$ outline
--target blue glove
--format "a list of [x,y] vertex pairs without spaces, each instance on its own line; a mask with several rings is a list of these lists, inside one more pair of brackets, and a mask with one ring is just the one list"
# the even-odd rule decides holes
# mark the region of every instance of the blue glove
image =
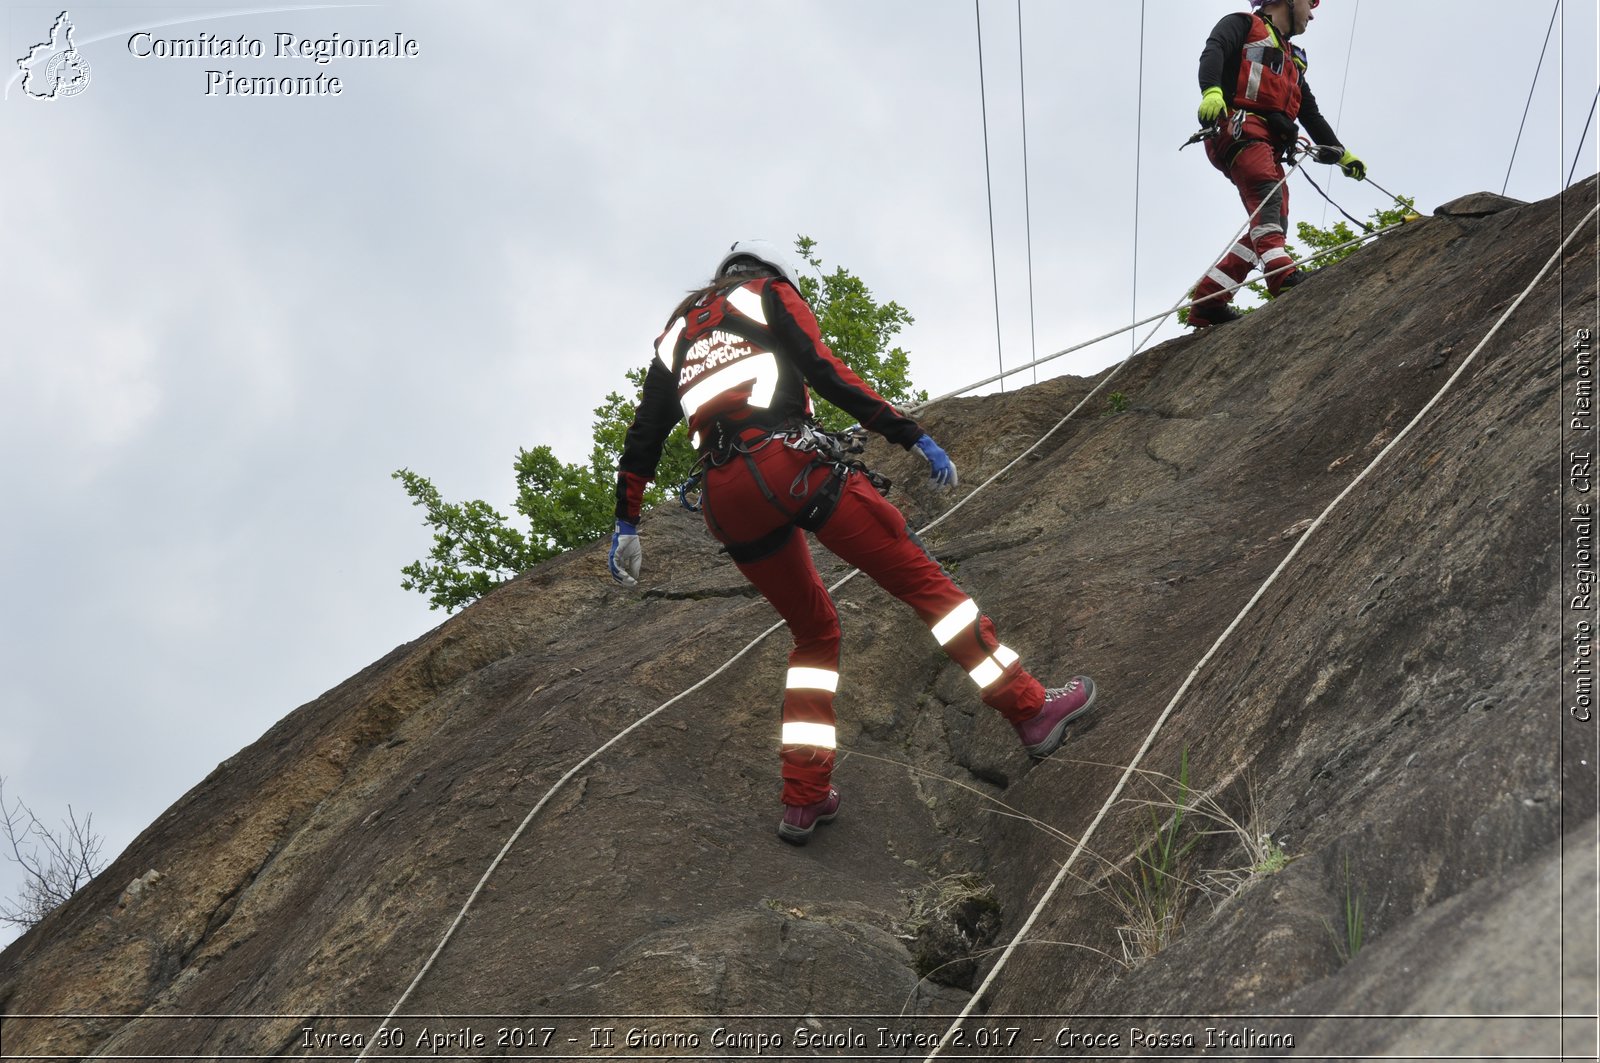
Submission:
[[941,487],[955,487],[959,481],[958,474],[955,465],[948,456],[926,432],[916,442],[915,447],[929,463],[931,468],[930,475],[932,482]]
[[625,587],[637,586],[642,564],[642,550],[635,525],[619,518],[614,532],[607,565],[614,580]]

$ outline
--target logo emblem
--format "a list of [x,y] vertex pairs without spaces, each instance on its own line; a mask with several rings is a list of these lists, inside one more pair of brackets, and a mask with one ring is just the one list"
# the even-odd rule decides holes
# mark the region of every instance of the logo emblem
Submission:
[[89,64],[73,44],[73,25],[68,11],[63,10],[51,28],[49,39],[32,47],[16,62],[22,73],[21,88],[31,98],[49,100],[78,95],[88,87],[91,75]]

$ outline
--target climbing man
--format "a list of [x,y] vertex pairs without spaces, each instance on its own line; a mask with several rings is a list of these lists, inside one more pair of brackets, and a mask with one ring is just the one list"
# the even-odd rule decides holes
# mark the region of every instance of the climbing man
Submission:
[[875,477],[813,422],[809,387],[857,419],[858,423],[928,460],[933,483],[950,488],[959,480],[952,460],[916,422],[883,399],[827,347],[786,255],[764,241],[739,241],[722,257],[711,280],[681,300],[657,341],[635,417],[626,435],[617,478],[616,524],[608,564],[615,581],[632,588],[640,577],[642,556],[637,529],[644,489],[655,474],[668,433],[686,416],[702,475],[700,506],[706,525],[739,569],[785,619],[793,639],[783,696],[780,744],[783,813],[777,832],[784,841],[805,845],[817,824],[833,821],[840,807],[839,791],[831,786],[836,744],[833,702],[839,679],[840,628],[835,607],[812,561],[805,532],[915,609],[944,651],[972,677],[982,700],[1012,724],[1029,756],[1046,758],[1061,745],[1069,724],[1091,709],[1096,685],[1083,675],[1049,691],[1021,666],[1018,655],[998,641],[993,624],[924,549],[901,514],[874,486]]
[[1215,132],[1204,140],[1210,162],[1234,183],[1251,218],[1245,234],[1195,286],[1188,322],[1199,329],[1239,318],[1230,305],[1236,288],[1258,264],[1273,296],[1303,279],[1285,248],[1289,196],[1282,161],[1298,142],[1297,121],[1316,143],[1312,156],[1320,162],[1339,165],[1346,176],[1362,181],[1366,165],[1343,146],[1320,111],[1305,77],[1306,53],[1290,41],[1308,28],[1320,0],[1252,0],[1252,11],[1227,14],[1215,26],[1200,57],[1199,76],[1202,97],[1198,113],[1202,124],[1215,124]]

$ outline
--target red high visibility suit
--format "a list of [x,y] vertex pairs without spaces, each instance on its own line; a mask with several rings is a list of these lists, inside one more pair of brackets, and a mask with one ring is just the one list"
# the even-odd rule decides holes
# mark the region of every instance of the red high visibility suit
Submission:
[[1267,273],[1268,290],[1275,295],[1295,271],[1270,272],[1293,264],[1285,247],[1289,194],[1279,156],[1298,137],[1297,122],[1303,125],[1317,145],[1340,146],[1334,131],[1321,114],[1305,76],[1305,51],[1289,44],[1270,21],[1257,14],[1240,12],[1224,16],[1211,33],[1200,60],[1200,88],[1221,87],[1232,115],[1217,134],[1204,141],[1210,162],[1232,181],[1252,219],[1246,233],[1200,281],[1193,292],[1196,302],[1214,295],[1217,302],[1230,303],[1235,293],[1217,294],[1242,283],[1257,264]]
[[814,314],[795,287],[782,277],[763,277],[713,290],[669,323],[657,344],[619,464],[616,517],[636,524],[645,485],[653,479],[666,437],[682,416],[687,417],[692,441],[705,457],[701,509],[708,526],[742,572],[784,618],[793,637],[782,705],[781,751],[784,804],[798,807],[827,799],[836,746],[834,697],[839,681],[840,628],[834,604],[813,564],[804,530],[916,610],[944,651],[972,676],[984,701],[1014,723],[1036,715],[1045,701],[1044,688],[997,639],[993,625],[926,552],[897,508],[883,498],[863,473],[814,450],[807,423],[812,410],[809,387],[887,439],[909,448],[923,435],[920,427],[870,388],[825,346]]

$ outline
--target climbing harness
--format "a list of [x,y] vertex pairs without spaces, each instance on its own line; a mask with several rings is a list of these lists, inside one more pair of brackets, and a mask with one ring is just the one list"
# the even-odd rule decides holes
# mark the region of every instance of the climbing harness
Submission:
[[[1299,137],[1294,144],[1281,150],[1280,158],[1287,164],[1298,165],[1298,160],[1306,154],[1315,157],[1319,146],[1304,137]],[[1330,196],[1305,170],[1301,169],[1301,173],[1317,192],[1347,219],[1369,234],[1373,232],[1372,224],[1355,218]],[[1220,120],[1202,127],[1180,146],[1179,151],[1193,144],[1202,142],[1220,134],[1224,127]],[[1409,221],[1416,219],[1414,204],[1390,192],[1369,177],[1362,177],[1363,181],[1389,197],[1407,211]],[[1236,109],[1229,128],[1231,134],[1236,140],[1235,151],[1254,141],[1249,138],[1239,140],[1242,123],[1238,118],[1244,111]]]
[[[774,432],[752,435],[749,439],[725,431],[718,434],[727,441],[724,449],[708,451],[702,458],[695,475],[702,476],[705,467],[719,467],[737,459],[744,463],[750,478],[767,502],[785,518],[783,523],[767,534],[751,541],[731,541],[706,505],[704,480],[700,486],[701,511],[722,546],[720,550],[737,563],[750,563],[772,555],[784,545],[796,528],[815,532],[827,523],[837,506],[849,475],[861,474],[884,496],[892,485],[888,479],[869,469],[857,456],[865,450],[864,430],[831,434],[809,419]],[[788,504],[781,500],[763,475],[753,455],[769,445],[783,445],[812,459],[796,473],[787,490]],[[830,470],[821,487],[811,488],[812,475],[821,467]]]

